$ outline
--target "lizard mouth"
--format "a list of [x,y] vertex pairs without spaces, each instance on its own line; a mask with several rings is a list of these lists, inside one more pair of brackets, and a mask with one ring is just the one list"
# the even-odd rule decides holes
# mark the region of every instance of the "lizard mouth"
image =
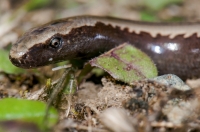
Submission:
[[11,56],[9,56],[10,61],[14,64],[13,65],[17,66],[18,67],[28,69],[29,68],[33,68],[37,66],[35,65],[34,65],[33,61],[25,59],[23,59],[23,57],[18,58],[14,58]]

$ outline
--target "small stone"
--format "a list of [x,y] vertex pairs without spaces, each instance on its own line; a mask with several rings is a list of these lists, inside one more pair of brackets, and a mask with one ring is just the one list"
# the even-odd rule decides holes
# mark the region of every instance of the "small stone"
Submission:
[[177,76],[173,74],[164,74],[166,75],[159,76],[152,79],[153,80],[157,82],[168,86],[171,87],[181,90],[190,90],[191,88],[187,85]]

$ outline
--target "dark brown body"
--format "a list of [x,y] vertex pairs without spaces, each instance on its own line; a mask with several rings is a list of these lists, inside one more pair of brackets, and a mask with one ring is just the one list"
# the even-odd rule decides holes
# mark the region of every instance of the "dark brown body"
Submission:
[[[92,58],[112,48],[125,42],[127,42],[140,49],[146,53],[152,58],[156,65],[158,69],[159,74],[167,74],[171,73],[175,74],[184,79],[189,78],[196,77],[200,77],[200,51],[199,53],[200,45],[200,38],[197,38],[197,35],[195,34],[187,38],[182,35],[177,36],[171,39],[167,36],[163,36],[159,35],[154,38],[148,33],[144,32],[139,34],[133,32],[131,33],[126,30],[122,30],[118,28],[112,29],[114,28],[110,26],[106,26],[102,24],[97,24],[96,27],[83,27],[79,29],[74,30],[73,34],[79,30],[84,31],[86,35],[90,40],[88,43],[85,43],[84,46],[79,49],[77,53],[82,57],[85,56],[85,58]],[[94,39],[96,35],[93,33],[98,33],[102,36],[106,36],[106,38]],[[169,49],[171,45],[173,50]],[[73,37],[76,38],[76,36]]]
[[[156,65],[158,69],[159,74],[167,74],[171,73],[177,75],[183,79],[196,77],[200,77],[200,39],[197,32],[191,32],[189,36],[185,37],[185,34],[177,34],[170,38],[170,35],[162,34],[162,26],[158,24],[161,33],[159,33],[153,36],[150,32],[142,30],[138,33],[128,28],[121,28],[120,25],[118,26],[110,24],[106,24],[102,21],[97,21],[92,26],[86,24],[81,26],[71,27],[65,35],[62,30],[62,32],[57,32],[43,42],[37,42],[28,48],[21,57],[16,57],[14,53],[11,53],[10,56],[11,61],[17,66],[25,68],[37,67],[69,59],[76,59],[87,60],[95,57],[125,42],[129,43],[140,49],[146,53],[152,58]],[[58,28],[62,21],[53,22],[30,31],[23,36],[15,45],[11,52],[18,52],[19,54],[18,47],[20,43],[21,43],[28,38],[30,40],[32,39],[31,35],[36,36],[41,34],[53,26],[58,26]],[[50,41],[56,37],[61,38],[62,44],[58,49],[54,49],[49,46]],[[65,20],[65,23],[70,21]],[[156,24],[151,25],[156,27]],[[49,61],[50,57],[53,60]],[[172,25],[174,27],[177,25]],[[167,25],[170,27],[171,25]]]

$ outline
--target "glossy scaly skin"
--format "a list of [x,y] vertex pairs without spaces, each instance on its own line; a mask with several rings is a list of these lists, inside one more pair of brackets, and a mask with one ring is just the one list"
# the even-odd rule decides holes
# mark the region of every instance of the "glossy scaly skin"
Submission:
[[[79,16],[54,21],[28,31],[12,46],[10,53],[10,59],[13,64],[19,67],[26,68],[34,68],[66,60],[88,60],[97,56],[125,42],[132,44],[146,53],[152,58],[158,68],[159,74],[166,74],[172,73],[177,75],[183,79],[194,77],[200,77],[200,23],[182,23],[170,24],[154,23],[140,22],[120,19],[107,17]],[[59,40],[59,45],[55,47],[51,45],[52,41],[56,39]]]

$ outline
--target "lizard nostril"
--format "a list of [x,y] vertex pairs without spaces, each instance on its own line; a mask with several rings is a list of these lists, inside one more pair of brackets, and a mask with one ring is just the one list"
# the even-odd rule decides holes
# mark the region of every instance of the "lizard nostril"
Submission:
[[24,54],[22,57],[22,59],[27,59],[28,58],[27,54]]

